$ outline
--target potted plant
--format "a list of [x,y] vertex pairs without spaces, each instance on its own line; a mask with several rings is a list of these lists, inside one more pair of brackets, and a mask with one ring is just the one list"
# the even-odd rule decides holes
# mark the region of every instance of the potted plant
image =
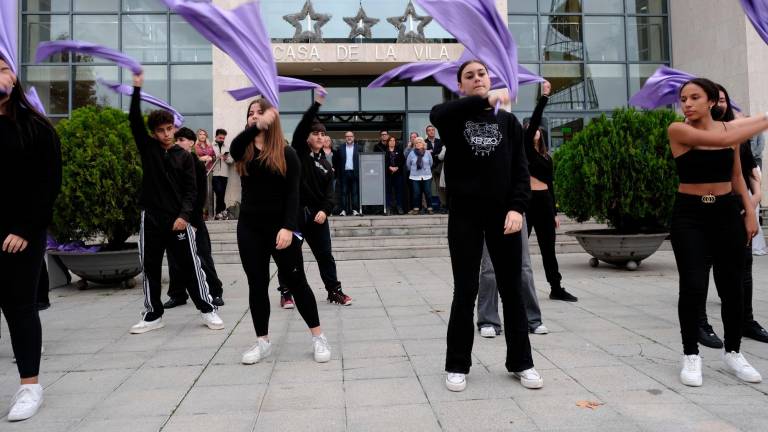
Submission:
[[141,164],[126,114],[115,108],[91,105],[73,111],[69,119],[62,120],[55,126],[60,138],[63,163],[63,178],[61,192],[55,206],[51,232],[59,244],[78,245],[48,252],[60,257],[69,270],[87,281],[106,283],[130,281],[142,270],[137,243],[126,243],[127,239],[139,230],[140,212],[138,200],[142,176]]
[[645,259],[658,249],[666,237],[678,180],[668,141],[667,130],[670,123],[678,120],[677,114],[670,110],[638,111],[633,108],[622,108],[614,111],[611,117],[604,115],[593,120],[570,141],[562,145],[554,155],[556,188],[559,208],[568,216],[580,222],[592,219],[608,224],[611,229],[571,231],[565,234],[575,236],[584,249],[593,256],[589,263],[596,267],[599,260],[633,270]]

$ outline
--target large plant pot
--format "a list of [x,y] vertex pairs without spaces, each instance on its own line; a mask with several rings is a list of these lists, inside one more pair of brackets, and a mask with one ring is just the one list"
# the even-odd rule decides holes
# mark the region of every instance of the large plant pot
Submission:
[[581,230],[565,232],[566,234],[575,237],[581,246],[593,257],[590,261],[591,267],[597,267],[600,261],[633,270],[637,269],[641,262],[657,251],[669,233],[622,234],[612,229],[602,229],[600,230]]
[[127,286],[132,286],[131,282],[141,271],[141,265],[138,247],[135,243],[127,243],[125,249],[95,252],[76,252],[48,251],[50,255],[58,256],[69,270],[86,281],[104,284],[115,284],[125,282]]

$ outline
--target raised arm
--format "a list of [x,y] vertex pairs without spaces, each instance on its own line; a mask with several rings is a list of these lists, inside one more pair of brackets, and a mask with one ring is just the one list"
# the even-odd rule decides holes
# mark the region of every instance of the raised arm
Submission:
[[129,121],[131,130],[136,144],[140,151],[142,151],[150,145],[150,137],[147,130],[141,110],[141,87],[143,83],[143,74],[133,76],[133,83],[134,87],[129,112]]
[[753,136],[767,129],[768,129],[768,116],[762,115],[751,119],[752,121],[744,122],[739,125],[735,126],[730,122],[721,124],[722,127],[713,131],[697,129],[691,126],[681,122],[675,122],[670,125],[668,129],[669,137],[671,141],[684,146],[693,147],[699,146],[723,148],[732,147],[750,139]]
[[302,155],[310,150],[307,142],[308,137],[311,132],[311,126],[322,104],[324,103],[325,97],[320,94],[320,92],[316,91],[315,101],[304,114],[300,122],[296,127],[292,138],[291,145],[294,149]]
[[[457,121],[464,117],[471,114],[480,112],[490,107],[489,103],[489,99],[478,96],[471,96],[443,103],[433,107],[430,114],[430,121],[439,129],[448,129],[455,126]],[[441,134],[441,137],[446,137]]]
[[533,148],[535,134],[541,125],[544,110],[548,102],[548,98],[551,91],[551,84],[546,80],[542,85],[542,94],[530,119],[528,127],[524,132],[526,152],[535,151],[534,146]]

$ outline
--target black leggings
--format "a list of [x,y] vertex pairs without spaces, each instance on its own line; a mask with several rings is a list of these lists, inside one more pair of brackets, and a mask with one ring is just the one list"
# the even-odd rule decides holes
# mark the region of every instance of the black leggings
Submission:
[[[753,279],[752,275],[753,261],[752,248],[751,245],[744,248],[744,267],[742,275],[743,300],[744,304],[743,323],[743,331],[749,326],[753,324],[754,320],[752,303],[753,293]],[[706,294],[704,300],[699,306],[699,325],[702,327],[709,326],[706,309]],[[707,267],[707,273],[708,275],[712,265],[710,257]],[[708,291],[709,279],[707,276],[707,289]]]
[[279,226],[273,223],[241,217],[238,221],[237,230],[237,239],[241,261],[247,277],[249,288],[249,303],[255,331],[259,337],[268,335],[270,308],[268,289],[270,280],[269,265],[271,255],[278,268],[278,274],[294,298],[299,312],[309,328],[319,327],[317,303],[305,275],[300,241],[294,236],[289,247],[278,251],[275,246]]
[[503,229],[506,213],[503,209],[479,202],[465,203],[453,196],[450,203],[450,215],[448,225],[448,238],[454,282],[454,290],[447,335],[446,372],[468,373],[471,365],[471,355],[475,330],[473,319],[475,303],[478,294],[480,266],[484,239],[487,246],[491,260],[496,271],[497,284],[503,305],[504,331],[507,349],[506,356],[506,369],[511,372],[519,372],[533,367],[526,313],[520,292],[521,274],[521,234],[503,235]]
[[529,238],[534,230],[537,236],[537,241],[541,252],[546,278],[552,289],[560,289],[562,276],[559,272],[559,266],[556,255],[555,250],[556,228],[554,219],[556,214],[553,205],[551,196],[548,190],[533,190],[530,203],[530,207],[526,216]]
[[706,299],[709,274],[708,265],[711,259],[716,288],[722,302],[721,311],[725,331],[724,342],[726,351],[739,351],[742,331],[744,309],[742,279],[744,264],[744,249],[747,242],[747,236],[739,198],[735,195],[718,196],[715,203],[706,204],[697,196],[678,193],[674,204],[671,228],[671,240],[679,274],[679,295],[678,310],[684,351],[685,355],[698,354],[698,340],[699,312]]
[[[39,375],[39,371],[41,352],[41,325],[38,313],[37,299],[38,295],[38,284],[44,252],[46,235],[45,231],[41,230],[32,234],[27,240],[29,244],[24,251],[13,254],[0,251],[0,308],[6,318],[10,333],[12,346],[16,361],[19,374],[22,379],[35,377]],[[6,239],[8,232],[0,232],[0,242]]]

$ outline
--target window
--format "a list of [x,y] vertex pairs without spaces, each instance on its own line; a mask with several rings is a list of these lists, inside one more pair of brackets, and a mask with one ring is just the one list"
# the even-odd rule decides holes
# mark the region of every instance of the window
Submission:
[[171,105],[179,111],[184,112],[197,113],[210,112],[212,108],[212,93],[211,78],[212,74],[210,65],[171,65]]
[[361,90],[361,109],[369,111],[393,111],[402,110],[405,105],[405,87],[394,87],[372,88],[363,87]]
[[581,20],[582,17],[577,15],[551,15],[540,17],[540,30],[543,61],[579,61],[583,60],[583,50]]
[[[41,42],[53,40],[63,40],[70,39],[69,22],[68,16],[64,15],[24,15],[22,19],[22,62],[26,63],[34,61],[36,47]],[[68,61],[69,54],[58,54],[45,60],[45,62],[64,62]]]
[[637,17],[627,18],[627,40],[629,59],[632,61],[651,61],[662,62],[669,61],[669,48],[668,23],[666,17]]
[[73,22],[73,38],[77,40],[89,41],[95,43],[111,48],[118,49],[118,34],[116,30],[118,27],[118,19],[117,15],[75,15]]
[[155,63],[167,61],[168,45],[168,26],[167,17],[163,15],[127,15],[123,17],[122,28],[122,40],[123,52],[142,63]]
[[427,86],[408,86],[408,109],[415,110],[431,110],[433,106],[443,102],[444,98],[443,93],[443,87]]
[[68,66],[28,66],[23,69],[23,74],[26,78],[26,82],[27,86],[34,86],[43,104],[48,115],[68,114],[69,86],[69,76],[70,72]]
[[627,104],[627,81],[625,64],[591,64],[586,66],[587,83],[589,83],[587,90],[593,93],[592,97],[587,98],[588,103],[592,103],[591,109],[610,110]]
[[624,29],[624,21],[623,17],[588,16],[584,18],[586,54],[588,61],[624,61],[626,57],[624,39],[625,34]]
[[539,61],[538,48],[539,43],[538,38],[538,28],[537,24],[538,18],[534,15],[510,15],[508,22],[508,27],[518,46],[518,57],[520,61]]

